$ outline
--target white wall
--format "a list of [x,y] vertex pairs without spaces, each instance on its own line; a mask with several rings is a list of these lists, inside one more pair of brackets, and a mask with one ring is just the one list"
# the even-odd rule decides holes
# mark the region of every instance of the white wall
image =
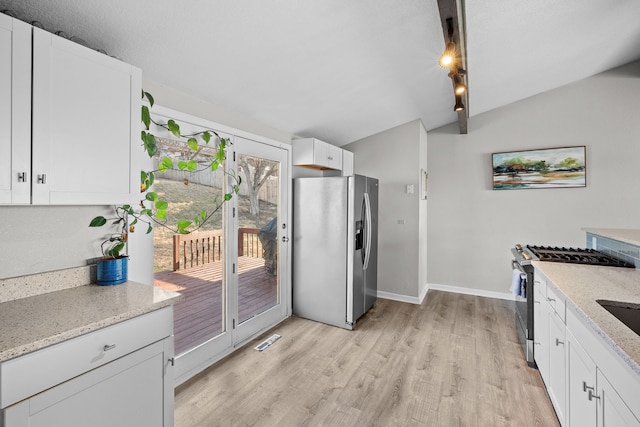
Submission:
[[98,215],[108,215],[111,211],[106,207],[84,206],[63,207],[29,206],[0,206],[0,279],[87,265],[88,261],[101,255],[100,246],[105,229],[88,228],[92,218]]
[[[419,193],[420,168],[426,166],[426,133],[420,121],[416,120],[354,142],[342,147],[355,153],[355,173],[379,179],[379,239],[378,262],[378,290],[397,298],[417,302],[421,286],[420,282],[424,269],[420,265],[422,247],[420,234],[421,230],[420,207]],[[413,185],[415,190],[413,194],[406,194],[407,183]]]
[[[469,134],[458,135],[456,123],[428,132],[429,210],[428,227],[428,280],[430,284],[462,287],[495,292],[507,292],[510,284],[510,249],[516,243],[585,247],[585,234],[580,227],[627,228],[640,228],[640,171],[638,164],[640,157],[640,62],[636,62],[469,119]],[[492,191],[491,152],[554,147],[586,145],[587,188],[537,189]]]
[[212,104],[169,87],[144,78],[143,72],[143,90],[152,94],[156,103],[165,107],[228,126],[236,129],[245,131],[281,142],[289,144],[294,137],[294,135],[274,129],[248,117],[235,112],[228,109],[223,106]]

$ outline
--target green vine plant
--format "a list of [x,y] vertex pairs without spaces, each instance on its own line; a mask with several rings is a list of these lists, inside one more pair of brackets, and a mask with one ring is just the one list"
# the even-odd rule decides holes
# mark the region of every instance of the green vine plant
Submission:
[[[151,124],[166,130],[175,136],[185,140],[189,149],[197,155],[202,145],[215,144],[216,152],[211,162],[204,165],[195,160],[181,160],[177,162],[166,156],[161,158],[157,170],[140,171],[140,192],[144,196],[136,207],[126,204],[114,207],[114,217],[97,216],[91,220],[89,227],[101,227],[107,224],[111,224],[117,227],[116,231],[108,235],[101,245],[103,256],[116,258],[124,256],[129,233],[133,233],[140,222],[147,225],[146,233],[150,234],[154,226],[164,227],[176,234],[188,234],[198,230],[214,215],[221,209],[225,202],[231,200],[234,194],[238,194],[241,178],[236,171],[225,166],[226,148],[232,144],[229,139],[221,137],[215,130],[209,129],[191,134],[182,134],[179,124],[171,118],[165,123],[155,121],[151,116],[150,108],[154,106],[154,97],[149,93],[142,90],[142,98],[150,105],[142,104],[141,118],[145,129],[141,131],[142,146],[150,158],[158,153],[156,137],[151,130]],[[208,169],[215,171],[220,170],[223,174],[231,179],[231,190],[220,199],[213,197],[211,210],[203,210],[193,218],[177,220],[176,224],[167,224],[168,201],[161,199],[157,193],[151,190],[157,174],[172,170],[186,171],[196,173]]]

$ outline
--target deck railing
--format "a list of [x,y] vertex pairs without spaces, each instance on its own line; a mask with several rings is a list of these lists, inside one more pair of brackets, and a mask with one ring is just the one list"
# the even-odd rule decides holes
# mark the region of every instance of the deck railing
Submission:
[[[199,266],[209,263],[221,261],[224,250],[223,230],[214,230],[212,231],[203,231],[186,234],[177,234],[173,235],[173,271]],[[238,228],[238,256],[247,256],[257,258],[262,258],[263,254],[263,250],[262,245],[258,236],[259,228]]]

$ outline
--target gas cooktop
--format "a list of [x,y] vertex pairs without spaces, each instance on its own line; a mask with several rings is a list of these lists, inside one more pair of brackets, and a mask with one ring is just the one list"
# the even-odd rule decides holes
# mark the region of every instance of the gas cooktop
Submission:
[[636,268],[633,264],[627,262],[613,257],[607,254],[591,249],[575,248],[536,246],[527,245],[528,250],[541,261],[571,263],[619,267]]

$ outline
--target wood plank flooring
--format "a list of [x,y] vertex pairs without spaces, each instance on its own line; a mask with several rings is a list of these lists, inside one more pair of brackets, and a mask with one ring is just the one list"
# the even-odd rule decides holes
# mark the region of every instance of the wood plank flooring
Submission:
[[[375,307],[359,321],[354,332],[299,318],[292,317],[176,389],[175,412],[175,427],[208,426],[552,426],[558,426],[558,422],[537,370],[527,367],[514,331],[513,302],[430,290],[421,306],[379,299]],[[262,353],[252,348],[274,332],[283,335],[281,339]]]

